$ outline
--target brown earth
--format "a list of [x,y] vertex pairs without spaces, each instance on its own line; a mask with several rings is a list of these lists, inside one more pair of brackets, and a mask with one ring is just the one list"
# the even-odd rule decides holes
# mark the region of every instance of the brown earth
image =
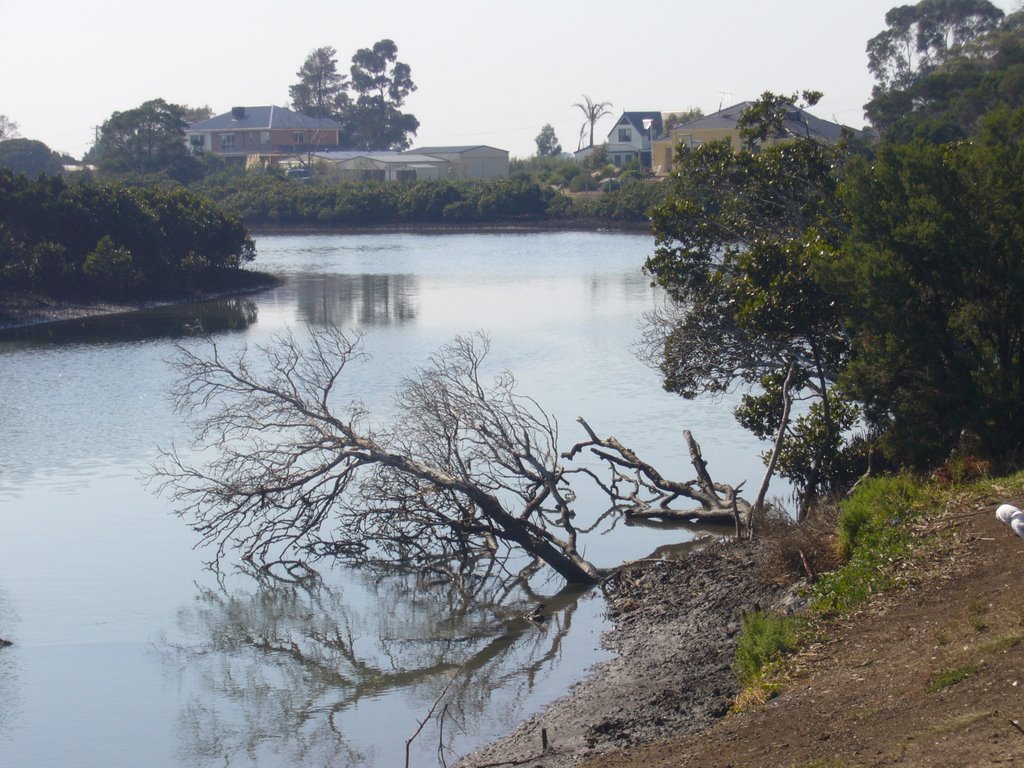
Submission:
[[[467,758],[463,765],[585,766],[592,768],[655,766],[841,768],[856,766],[1024,766],[1024,610],[1020,586],[1024,581],[1024,543],[994,519],[994,499],[955,503],[923,524],[921,534],[938,533],[919,562],[893,565],[907,583],[902,589],[876,597],[864,611],[821,627],[820,640],[794,657],[781,694],[742,713],[723,716],[726,701],[738,690],[720,674],[730,666],[735,617],[754,603],[769,607],[783,595],[748,569],[756,553],[723,546],[690,564],[652,566],[630,574],[630,587],[611,591],[610,599],[617,626],[607,641],[621,656],[599,667],[567,697],[523,725],[507,739]],[[718,616],[706,607],[708,581],[694,574],[703,567],[711,579],[726,578],[744,594],[731,602],[718,594]],[[724,641],[703,645],[696,638],[718,633],[706,623],[715,620],[728,626]],[[964,674],[958,682],[939,683],[941,674]],[[549,749],[541,750],[540,728],[548,730]],[[713,563],[714,559],[739,563],[736,567]]]

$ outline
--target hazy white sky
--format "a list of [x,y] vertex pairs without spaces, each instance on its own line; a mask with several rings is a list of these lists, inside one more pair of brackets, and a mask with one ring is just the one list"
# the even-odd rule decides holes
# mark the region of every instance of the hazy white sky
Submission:
[[[218,114],[238,105],[286,105],[294,75],[311,49],[328,45],[337,49],[339,69],[347,72],[352,53],[383,38],[393,38],[418,87],[405,105],[422,123],[414,145],[489,144],[523,158],[536,152],[534,139],[544,124],[551,122],[564,149],[576,150],[583,113],[571,105],[586,94],[598,101],[611,101],[616,118],[623,110],[679,111],[694,105],[708,112],[771,90],[784,93],[813,88],[826,94],[814,113],[858,128],[863,125],[862,106],[869,98],[872,81],[866,67],[865,42],[884,28],[885,11],[907,0],[701,0],[519,0],[505,3],[464,0],[335,0],[156,3],[137,0],[0,0],[0,111],[19,124],[19,134],[80,157],[93,141],[94,129],[113,113],[155,98],[188,105],[208,105]],[[995,0],[1007,13],[1020,5],[1019,0]],[[603,139],[614,120],[607,117],[597,127]]]

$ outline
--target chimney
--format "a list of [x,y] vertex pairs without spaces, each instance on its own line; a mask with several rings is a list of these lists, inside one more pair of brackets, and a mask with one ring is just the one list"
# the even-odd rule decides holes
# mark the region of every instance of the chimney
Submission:
[[246,118],[246,112],[245,107],[238,106],[232,108],[231,112],[233,120],[240,120]]

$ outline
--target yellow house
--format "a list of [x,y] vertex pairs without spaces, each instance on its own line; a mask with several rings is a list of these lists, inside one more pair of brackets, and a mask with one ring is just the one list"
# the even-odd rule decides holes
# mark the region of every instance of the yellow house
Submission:
[[[694,119],[668,130],[666,134],[652,142],[652,169],[657,176],[667,176],[671,169],[676,148],[681,145],[688,148],[693,148],[707,142],[728,139],[736,151],[740,150],[741,144],[738,121],[751,102],[745,101],[709,115]],[[811,137],[826,141],[838,141],[844,130],[844,126],[815,117],[805,110],[792,106],[783,123],[783,133],[769,139],[769,145],[799,137]]]

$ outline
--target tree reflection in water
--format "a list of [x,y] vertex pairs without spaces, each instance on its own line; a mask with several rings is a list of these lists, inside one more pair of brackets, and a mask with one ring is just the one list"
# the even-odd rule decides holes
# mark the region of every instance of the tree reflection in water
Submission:
[[[192,641],[165,645],[167,668],[189,692],[181,714],[183,761],[193,765],[402,765],[405,745],[442,691],[446,691],[436,716],[416,739],[413,766],[435,763],[443,734],[445,755],[452,756],[459,740],[472,746],[480,720],[509,724],[521,718],[517,705],[559,658],[582,592],[576,588],[545,597],[496,583],[491,594],[470,599],[449,587],[422,584],[413,576],[357,574],[346,570],[344,587],[315,577],[289,582],[249,572],[251,588],[199,589],[194,606],[181,610],[178,623]],[[534,623],[524,616],[540,601],[545,603],[543,624]]]
[[297,285],[298,315],[305,322],[316,326],[333,325],[341,328],[386,325],[402,325],[416,319],[414,297],[419,290],[417,275],[401,274],[326,274],[315,280],[302,280]]

